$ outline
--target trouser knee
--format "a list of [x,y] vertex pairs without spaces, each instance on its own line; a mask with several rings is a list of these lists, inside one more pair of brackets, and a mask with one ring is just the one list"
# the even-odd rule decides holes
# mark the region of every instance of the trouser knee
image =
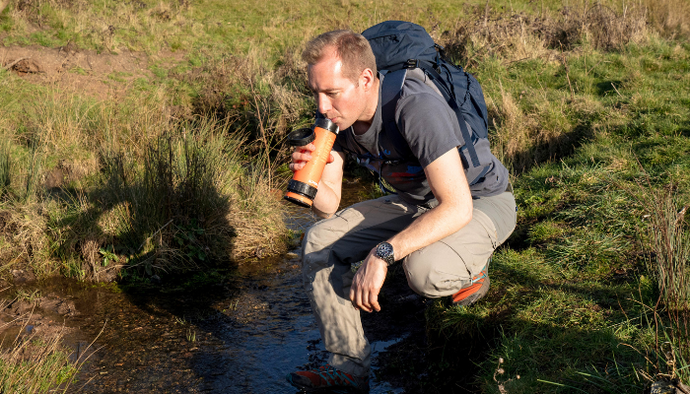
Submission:
[[472,275],[468,268],[466,261],[453,249],[441,242],[437,242],[408,256],[403,263],[409,287],[418,294],[428,298],[437,298],[451,295],[469,284],[471,280]]
[[403,261],[403,265],[409,287],[416,293],[427,298],[433,298],[429,295],[433,292],[427,291],[431,282],[429,278],[430,276],[430,269],[422,264],[415,264],[413,259],[408,258]]

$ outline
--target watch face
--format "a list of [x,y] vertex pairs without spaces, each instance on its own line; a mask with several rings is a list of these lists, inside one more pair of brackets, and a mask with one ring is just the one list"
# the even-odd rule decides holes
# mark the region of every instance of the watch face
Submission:
[[391,244],[387,242],[381,242],[377,247],[376,253],[377,257],[381,258],[389,264],[393,264],[394,255],[393,248]]

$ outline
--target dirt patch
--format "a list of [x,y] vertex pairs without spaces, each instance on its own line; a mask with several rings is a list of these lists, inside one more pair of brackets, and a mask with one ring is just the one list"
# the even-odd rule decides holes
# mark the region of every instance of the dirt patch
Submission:
[[[23,343],[29,340],[39,339],[44,343],[50,343],[70,332],[76,331],[76,329],[65,327],[65,319],[79,314],[73,301],[53,294],[35,299],[17,298],[9,302],[3,302],[0,306],[0,338],[4,348]],[[22,357],[31,357],[30,347],[21,351],[25,353]]]
[[120,98],[137,78],[149,78],[153,75],[148,69],[150,62],[150,57],[143,53],[124,51],[120,54],[106,54],[80,50],[71,44],[59,48],[31,47],[12,47],[0,48],[0,65],[33,83],[54,85],[61,89],[76,91],[102,100]]

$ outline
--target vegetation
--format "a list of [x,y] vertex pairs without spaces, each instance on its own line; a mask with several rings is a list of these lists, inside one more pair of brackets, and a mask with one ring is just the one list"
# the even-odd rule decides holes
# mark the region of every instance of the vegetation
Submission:
[[[76,366],[69,358],[71,351],[62,344],[62,333],[59,332],[51,336],[38,338],[32,333],[33,327],[24,325],[20,327],[19,331],[14,338],[4,337],[10,343],[4,343],[0,352],[0,389],[3,393],[22,394],[33,394],[55,392],[55,387],[62,387],[59,391],[66,392],[76,373],[79,365],[84,360],[76,360]],[[10,323],[2,324],[0,330],[8,327]],[[26,314],[17,318],[18,321],[26,318]],[[7,306],[4,301],[0,305],[3,309]]]
[[[352,0],[321,3],[280,1],[256,3],[215,1],[105,2],[97,0],[12,1],[0,15],[0,42],[7,48],[34,45],[92,56],[84,65],[66,68],[55,80],[36,74],[19,75],[17,59],[1,59],[0,77],[0,269],[5,275],[16,266],[30,266],[39,276],[57,272],[87,280],[146,280],[154,275],[256,257],[259,250],[281,252],[286,235],[279,199],[286,173],[281,142],[287,132],[310,123],[312,110],[299,53],[308,36],[344,26],[360,31],[385,19],[410,20],[426,27],[454,60],[478,77],[488,100],[493,151],[510,167],[520,212],[518,227],[508,243],[496,252],[491,268],[492,289],[487,298],[471,308],[457,309],[437,300],[428,311],[429,346],[426,363],[396,366],[412,375],[410,390],[458,392],[458,385],[489,393],[642,392],[651,382],[663,378],[688,383],[688,229],[684,217],[688,203],[690,152],[690,6],[685,0],[558,2],[431,1],[400,6],[400,2]],[[136,68],[100,71],[96,59],[128,59]],[[71,87],[69,78],[90,83],[96,88],[82,90]]]

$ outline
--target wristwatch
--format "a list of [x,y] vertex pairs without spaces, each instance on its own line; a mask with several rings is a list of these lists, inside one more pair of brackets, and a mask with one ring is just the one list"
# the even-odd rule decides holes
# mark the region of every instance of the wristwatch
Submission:
[[394,257],[394,253],[393,246],[389,243],[384,241],[380,243],[376,246],[375,256],[385,261],[388,265],[392,265],[395,261]]

